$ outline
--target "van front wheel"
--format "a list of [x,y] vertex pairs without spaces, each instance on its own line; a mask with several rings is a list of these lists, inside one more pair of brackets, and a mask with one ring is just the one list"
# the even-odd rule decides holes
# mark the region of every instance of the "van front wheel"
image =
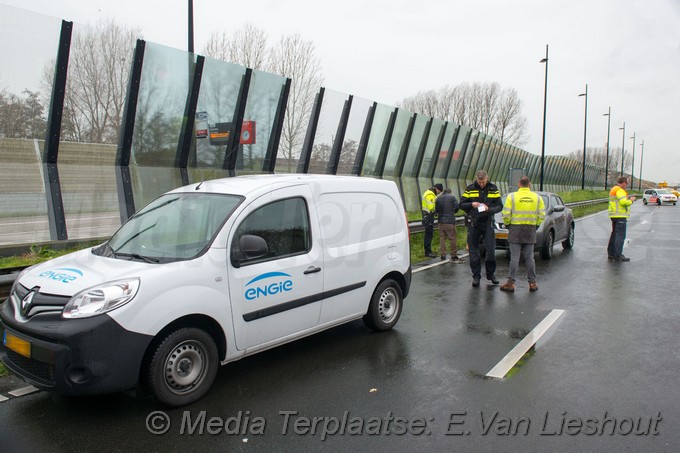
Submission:
[[373,293],[367,313],[363,318],[365,325],[369,328],[375,331],[384,331],[393,328],[399,320],[402,311],[403,303],[403,298],[400,286],[394,280],[388,279],[380,283]]
[[201,398],[208,390],[212,384],[216,375],[218,364],[218,352],[214,341],[210,335],[201,329],[185,327],[175,330],[155,344],[155,348],[150,355],[144,371],[145,383],[151,394],[161,403],[173,407],[187,405]]

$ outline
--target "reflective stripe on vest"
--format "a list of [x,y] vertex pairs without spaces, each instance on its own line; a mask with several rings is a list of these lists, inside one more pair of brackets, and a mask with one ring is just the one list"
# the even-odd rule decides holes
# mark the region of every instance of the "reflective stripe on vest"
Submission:
[[428,189],[424,194],[422,199],[421,206],[423,211],[434,212],[435,208],[435,202],[436,196],[433,191]]
[[528,196],[532,199],[531,203],[535,204],[535,209],[527,210],[518,210],[517,208],[515,196],[516,192],[509,194],[510,200],[510,210],[505,205],[502,214],[505,219],[510,219],[509,225],[540,225],[544,219],[545,215],[545,210],[540,209],[541,200],[539,195],[534,192],[527,191],[523,191],[522,196]]
[[[609,202],[608,209],[608,214],[610,218],[629,218],[630,216],[629,205],[622,205],[621,202],[623,200],[627,200],[627,194],[625,190],[618,186],[614,186],[619,188],[614,192],[614,187],[610,192]],[[623,191],[624,195],[617,198],[619,191]]]

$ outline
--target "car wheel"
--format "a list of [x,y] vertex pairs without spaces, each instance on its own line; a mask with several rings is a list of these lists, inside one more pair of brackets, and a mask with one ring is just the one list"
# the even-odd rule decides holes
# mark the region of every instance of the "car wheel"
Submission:
[[657,202],[658,206],[661,206],[662,203],[660,199],[657,199]]
[[554,239],[554,231],[550,230],[547,235],[546,239],[541,249],[540,256],[545,260],[549,260],[553,257]]
[[189,404],[203,397],[214,381],[218,365],[218,352],[213,338],[202,329],[186,327],[175,330],[156,343],[154,348],[151,352],[144,371],[146,387],[159,402],[168,406],[175,407]]
[[647,205],[648,202],[646,198],[645,200],[643,197],[643,204],[646,205]]
[[369,306],[368,311],[363,318],[365,325],[369,328],[375,331],[383,331],[392,329],[399,319],[402,311],[403,303],[403,298],[400,286],[393,279],[386,279],[380,283],[373,293]]
[[567,237],[562,243],[563,248],[566,249],[572,249],[574,244],[574,233],[575,225],[572,223],[569,228],[568,232]]

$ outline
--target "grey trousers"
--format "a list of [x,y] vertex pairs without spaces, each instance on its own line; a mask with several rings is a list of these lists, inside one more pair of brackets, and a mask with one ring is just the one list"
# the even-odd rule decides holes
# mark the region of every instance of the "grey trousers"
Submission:
[[534,244],[524,244],[511,242],[509,243],[511,256],[509,271],[509,280],[515,282],[519,266],[520,255],[524,256],[525,264],[527,271],[527,276],[528,282],[532,282],[536,281],[534,254]]

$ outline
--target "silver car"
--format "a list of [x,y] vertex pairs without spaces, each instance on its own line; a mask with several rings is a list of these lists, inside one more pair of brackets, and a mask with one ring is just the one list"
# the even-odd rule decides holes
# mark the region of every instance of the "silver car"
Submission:
[[[544,201],[546,212],[545,219],[537,231],[535,250],[539,251],[541,257],[547,260],[552,259],[554,244],[561,242],[564,249],[572,249],[574,244],[574,232],[575,224],[573,214],[570,208],[566,207],[560,196],[554,193],[537,191]],[[501,213],[496,213],[494,219],[494,224],[496,244],[496,250],[509,250],[508,235],[508,228],[504,225]],[[507,194],[501,198],[504,204]]]

